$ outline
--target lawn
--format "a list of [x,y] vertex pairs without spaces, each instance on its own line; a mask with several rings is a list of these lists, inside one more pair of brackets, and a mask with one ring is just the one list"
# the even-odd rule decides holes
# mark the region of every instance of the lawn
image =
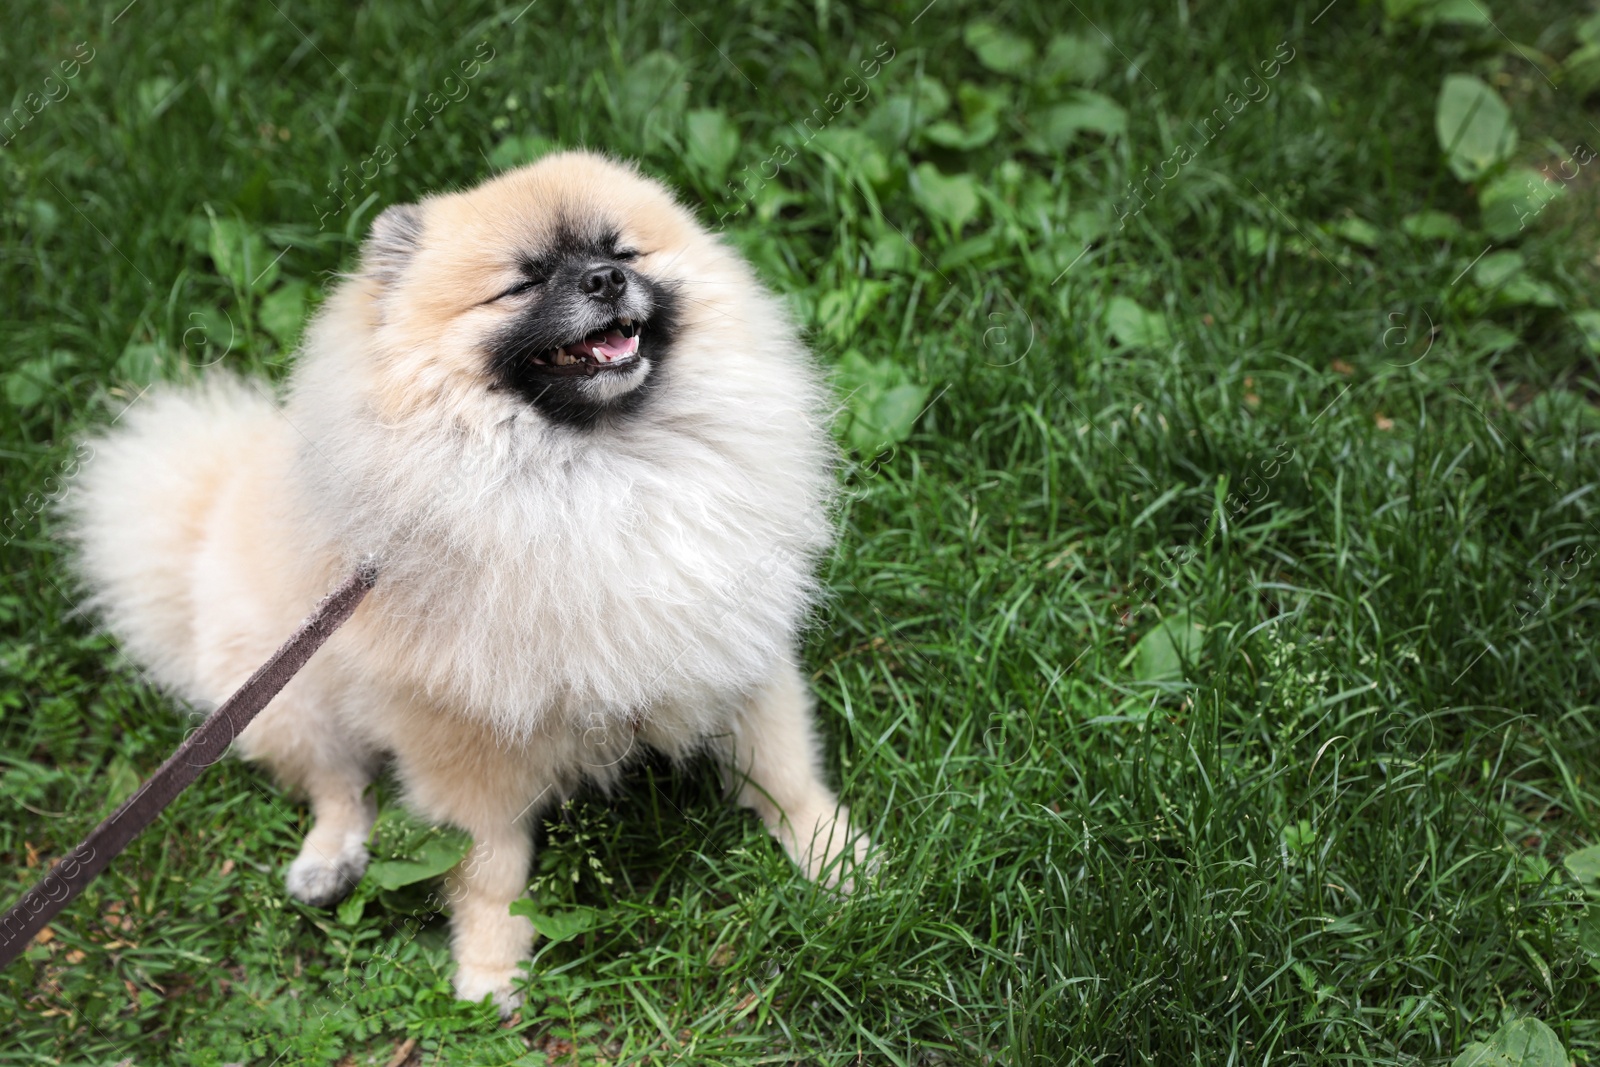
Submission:
[[[805,884],[753,818],[722,802],[710,767],[640,766],[616,796],[583,796],[546,822],[532,890],[553,937],[538,947],[524,1008],[511,1022],[451,997],[445,928],[425,879],[372,879],[332,913],[289,900],[281,882],[308,816],[259,772],[231,760],[211,769],[0,977],[0,1061],[23,1064],[1351,1064],[1600,1064],[1600,620],[1597,367],[1600,316],[1600,20],[1584,5],[1543,0],[1267,0],[807,2],[391,5],[112,2],[12,5],[0,50],[13,109],[0,119],[4,556],[0,598],[0,867],[8,904],[155,768],[186,731],[185,720],[81,613],[48,503],[75,466],[75,438],[126,409],[151,380],[192,378],[214,364],[282,379],[304,320],[382,206],[463,185],[562,145],[601,147],[672,183],[783,294],[841,395],[841,536],[803,653],[817,689],[832,778],[883,849],[877,879],[845,902]],[[378,859],[448,861],[453,838],[406,822],[389,795]]]

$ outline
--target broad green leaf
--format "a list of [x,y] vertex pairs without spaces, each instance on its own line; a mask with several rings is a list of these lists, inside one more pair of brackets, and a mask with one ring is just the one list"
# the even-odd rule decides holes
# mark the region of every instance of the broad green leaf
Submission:
[[588,907],[576,907],[557,912],[544,912],[536,901],[524,898],[514,901],[510,906],[510,914],[528,917],[541,936],[551,942],[560,942],[600,927],[610,916],[610,911]]
[[1017,201],[1018,211],[1024,222],[1046,233],[1056,233],[1058,220],[1065,214],[1071,200],[1066,183],[1053,183],[1034,173],[1027,176],[1018,195]]
[[134,91],[139,112],[144,118],[156,118],[169,107],[175,98],[174,93],[178,83],[170,76],[160,75],[139,81]]
[[945,249],[938,259],[939,269],[948,271],[968,263],[981,261],[991,262],[1001,244],[1001,236],[993,232],[985,232],[958,242]]
[[1108,328],[1112,336],[1118,343],[1128,347],[1162,347],[1170,342],[1170,332],[1162,315],[1149,311],[1130,298],[1118,295],[1111,298],[1107,307],[1106,318]]
[[793,204],[806,202],[804,197],[786,187],[778,179],[761,184],[750,201],[754,204],[756,219],[764,223],[771,222],[784,207]]
[[1502,241],[1511,239],[1528,229],[1547,204],[1565,194],[1565,185],[1558,181],[1548,181],[1541,172],[1526,167],[1514,167],[1484,183],[1477,193],[1484,231],[1493,240]]
[[697,109],[689,112],[686,118],[685,156],[690,164],[710,183],[716,184],[722,181],[737,154],[740,144],[740,133],[723,111],[715,109]]
[[1437,210],[1426,210],[1404,217],[1401,222],[1401,228],[1407,235],[1419,240],[1453,240],[1465,235],[1465,230],[1460,221],[1453,216]]
[[655,50],[628,63],[618,89],[618,103],[625,115],[635,118],[641,118],[660,108],[672,110],[684,91],[682,83],[683,69],[679,59],[668,51]]
[[1035,125],[1038,139],[1048,151],[1060,151],[1069,146],[1081,132],[1093,133],[1109,138],[1121,135],[1127,128],[1127,114],[1124,108],[1109,97],[1087,90],[1080,90],[1073,93],[1065,102],[1049,107],[1039,115]]
[[1480,320],[1470,324],[1467,329],[1467,339],[1469,343],[1469,353],[1474,357],[1502,352],[1516,347],[1520,342],[1520,337],[1515,333],[1496,323]]
[[1451,1067],[1570,1067],[1567,1054],[1554,1032],[1541,1021],[1531,1018],[1519,1018],[1501,1027],[1486,1043],[1476,1042],[1467,1046],[1452,1063]]
[[613,105],[620,119],[635,130],[647,150],[666,142],[663,133],[676,127],[687,101],[687,87],[682,63],[672,53],[656,50],[629,61],[620,79],[616,79]]
[[[1563,863],[1569,872],[1585,889],[1600,893],[1600,845],[1585,848],[1569,854],[1563,859]],[[1576,314],[1594,316],[1599,320],[1600,312],[1589,311]],[[1595,325],[1600,326],[1600,321]]]
[[336,917],[343,926],[353,926],[358,923],[363,913],[369,896],[359,890],[339,903],[336,909]]
[[228,218],[212,218],[207,250],[219,273],[242,292],[267,292],[275,281],[279,270],[279,258],[270,249],[260,234],[240,220]]
[[487,158],[490,166],[497,171],[509,169],[530,163],[558,147],[557,143],[548,138],[532,134],[510,135],[496,145]]
[[897,273],[903,271],[921,258],[918,251],[904,235],[890,231],[886,231],[878,236],[868,251],[868,256],[875,271],[882,273]]
[[1375,225],[1362,218],[1352,216],[1341,219],[1330,227],[1332,232],[1345,240],[1369,249],[1377,249],[1381,238],[1381,233]]
[[1303,855],[1311,851],[1319,836],[1309,819],[1301,819],[1296,822],[1285,826],[1279,834],[1286,849],[1294,855]]
[[114,378],[139,386],[147,385],[161,376],[166,357],[165,351],[161,345],[153,342],[135,342],[127,345],[113,367]]
[[1600,11],[1596,11],[1580,21],[1572,33],[1583,44],[1562,62],[1562,69],[1566,76],[1566,84],[1579,96],[1586,96],[1600,86]]
[[1526,264],[1524,257],[1518,252],[1506,250],[1487,254],[1479,260],[1473,272],[1473,280],[1480,288],[1493,289],[1505,284],[1511,279],[1524,271]]
[[912,134],[943,115],[950,108],[950,95],[936,79],[925,75],[911,80],[906,90],[889,94],[871,111],[861,125],[862,131],[886,151],[894,151],[904,146]]
[[1581,19],[1575,28],[1575,37],[1585,45],[1600,47],[1600,12],[1595,12]]
[[1040,254],[1033,265],[1034,273],[1044,281],[1053,283],[1071,269],[1093,261],[1090,253],[1091,241],[1086,238],[1080,238],[1072,232],[1054,234],[1040,250]]
[[305,318],[310,294],[310,284],[298,279],[290,279],[263,299],[258,314],[258,320],[262,326],[278,343],[284,351],[292,350],[298,341]]
[[1508,107],[1492,88],[1474,75],[1451,74],[1444,79],[1436,106],[1436,134],[1453,172],[1461,181],[1476,181],[1512,155],[1517,143],[1517,133]]
[[27,221],[36,236],[43,237],[54,233],[59,224],[60,214],[56,207],[47,200],[41,199],[24,200],[24,208],[27,213]]
[[470,845],[455,846],[441,841],[419,851],[414,859],[377,861],[369,865],[367,875],[382,889],[391,890],[441,876],[453,868],[465,856]]
[[998,73],[1013,76],[1022,76],[1029,73],[1034,64],[1035,52],[1033,44],[1027,39],[1000,28],[991,22],[981,20],[966,25],[962,38],[984,66]]
[[1184,612],[1163,619],[1137,643],[1132,653],[1135,679],[1146,682],[1181,680],[1184,661],[1194,662],[1203,647],[1204,627]]
[[895,93],[888,96],[871,111],[861,126],[862,131],[883,149],[892,152],[901,148],[911,135],[914,123],[922,121],[916,102],[909,96],[903,93]]
[[971,174],[963,173],[948,176],[942,175],[934,164],[926,162],[918,165],[914,174],[913,191],[917,201],[929,217],[946,225],[952,233],[958,233],[966,223],[976,216],[981,204],[977,182]]
[[957,91],[957,98],[962,119],[970,127],[996,118],[1009,106],[1010,94],[1000,89],[991,89],[969,82],[962,82]]
[[[1568,318],[1579,329],[1589,353],[1600,356],[1600,310],[1587,309],[1571,313]],[[1600,851],[1600,845],[1595,848],[1583,851]],[[1600,867],[1597,867],[1596,878],[1600,878]],[[1600,866],[1600,855],[1596,856],[1596,863]]]
[[183,233],[185,241],[189,248],[199,255],[208,255],[212,232],[211,219],[208,213],[202,212],[190,216],[185,225]]
[[859,128],[839,126],[822,130],[807,145],[832,157],[840,167],[858,174],[875,187],[886,183],[890,176],[889,161],[875,141]]
[[[946,139],[941,140],[933,134],[933,128],[923,132],[929,139],[953,148],[968,150],[990,143],[999,132],[1001,116],[1007,108],[1009,99],[1006,93],[981,87],[970,83],[963,83],[958,90],[962,123],[957,136],[951,139],[947,131],[941,130]],[[954,127],[953,123],[936,123],[934,127]]]
[[1108,67],[1103,41],[1062,33],[1052,38],[1041,64],[1041,76],[1048,81],[1070,81],[1085,85],[1093,84],[1104,74]]
[[922,131],[922,136],[931,142],[959,150],[969,150],[987,144],[998,134],[1000,117],[1009,99],[1005,93],[990,90],[964,82],[957,92],[960,102],[961,122],[944,120],[933,123]]
[[1239,243],[1249,256],[1258,258],[1266,255],[1270,242],[1271,233],[1263,227],[1252,225],[1244,225],[1236,229],[1235,234]]
[[988,144],[999,133],[998,116],[990,115],[964,129],[952,122],[942,121],[931,124],[922,134],[926,139],[941,146],[963,151],[967,151]]
[[471,846],[471,838],[461,831],[428,825],[402,808],[388,808],[381,813],[374,826],[369,845],[373,860],[367,868],[366,877],[383,889],[391,890],[439,876],[447,872],[465,857]]
[[915,428],[915,421],[924,409],[930,390],[926,385],[907,383],[884,390],[874,397],[871,404],[858,412],[858,420],[852,431],[852,444],[864,451],[876,451],[885,446],[899,443],[909,437]]
[[143,781],[137,769],[127,757],[119,753],[111,758],[101,775],[102,783],[105,790],[104,810],[109,811],[115,808],[132,795]]
[[1565,77],[1565,83],[1579,98],[1588,97],[1600,84],[1600,43],[1586,43],[1568,55],[1562,64],[1562,70]]
[[1111,230],[1111,219],[1106,212],[1106,205],[1091,203],[1090,206],[1079,208],[1071,212],[1067,220],[1066,231],[1077,241],[1086,244],[1106,236]]
[[951,108],[951,95],[938,79],[926,74],[919,74],[911,80],[907,89],[908,96],[914,105],[916,117],[920,121],[927,121],[941,117]]
[[931,124],[921,131],[924,139],[938,145],[964,151],[969,147],[976,147],[980,142],[972,142],[969,146],[969,135],[959,124],[948,120],[941,120]]
[[1486,0],[1436,0],[1422,14],[1421,21],[1424,25],[1446,24],[1487,27],[1492,25]]
[[1385,15],[1392,20],[1407,20],[1421,25],[1448,24],[1486,26],[1491,24],[1486,0],[1384,0]]
[[909,379],[904,369],[890,361],[869,359],[856,349],[850,349],[841,356],[833,371],[840,392],[847,394],[863,386],[886,388],[900,384]]
[[1559,308],[1562,304],[1562,300],[1558,292],[1547,283],[1525,274],[1514,277],[1495,294],[1495,302],[1501,306],[1532,306],[1546,308]]
[[1595,910],[1593,906],[1585,908],[1574,925],[1573,933],[1578,934],[1578,947],[1589,955],[1589,963],[1593,966],[1600,966],[1600,910]]
[[822,294],[818,300],[814,314],[818,329],[835,344],[842,347],[852,339],[858,327],[876,307],[889,288],[887,283],[876,281],[856,281],[846,288],[830,290]]
[[1495,303],[1500,306],[1523,306],[1558,307],[1562,303],[1559,295],[1552,287],[1528,274],[1523,256],[1515,251],[1500,251],[1484,256],[1473,271],[1473,281],[1477,287],[1491,294]]
[[68,352],[57,350],[46,355],[25,361],[4,376],[4,389],[7,400],[16,407],[26,409],[36,406],[50,394],[55,384],[74,363],[74,357]]
[[927,404],[928,386],[912,383],[904,369],[887,360],[870,360],[854,349],[841,358],[834,372],[835,386],[844,400],[844,407],[848,417],[843,426],[846,443],[865,455],[871,455],[908,437],[915,427],[915,420]]
[[1600,911],[1591,905],[1583,909],[1574,922],[1574,932],[1580,948],[1588,958],[1590,966],[1600,969]]

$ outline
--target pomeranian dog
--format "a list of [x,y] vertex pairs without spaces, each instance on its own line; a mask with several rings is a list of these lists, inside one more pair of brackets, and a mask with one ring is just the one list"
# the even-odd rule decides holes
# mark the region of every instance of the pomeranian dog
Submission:
[[845,890],[868,845],[823,781],[810,694],[796,661],[798,633],[819,592],[814,565],[830,545],[833,466],[828,393],[783,310],[743,261],[655,181],[598,154],[568,151],[496,177],[474,189],[389,208],[375,219],[355,274],[343,277],[311,324],[281,404],[265,383],[213,372],[198,385],[155,388],[98,441],[64,503],[82,577],[107,628],[156,681],[201,708],[217,704],[264,662],[320,598],[365,560],[377,564],[378,584],[350,621],[237,740],[236,749],[308,799],[315,823],[287,874],[289,892],[311,905],[337,902],[362,876],[375,812],[368,785],[389,758],[413,811],[471,833],[475,844],[449,881],[457,994],[510,1009],[535,930],[507,909],[527,886],[535,819],[585,782],[608,787],[637,753],[715,754],[738,802],[754,810],[806,876]]

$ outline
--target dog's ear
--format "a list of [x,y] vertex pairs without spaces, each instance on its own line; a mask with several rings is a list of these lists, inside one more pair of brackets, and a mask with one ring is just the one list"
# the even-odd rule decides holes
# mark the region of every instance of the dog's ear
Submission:
[[417,205],[401,204],[388,207],[376,217],[361,252],[362,272],[385,284],[395,281],[419,246],[423,230],[423,212]]

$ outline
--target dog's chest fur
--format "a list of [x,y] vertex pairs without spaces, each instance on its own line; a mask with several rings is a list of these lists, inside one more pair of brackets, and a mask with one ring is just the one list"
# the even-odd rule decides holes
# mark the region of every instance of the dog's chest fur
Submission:
[[[583,432],[511,424],[481,437],[426,425],[395,427],[357,418],[323,425],[318,448],[344,457],[343,477],[312,476],[314,510],[342,555],[373,553],[381,566],[381,580],[355,635],[370,671],[419,686],[429,694],[517,734],[557,725],[617,725],[657,713],[703,706],[708,729],[727,700],[760,684],[792,648],[816,592],[813,568],[830,539],[825,503],[830,480],[824,446],[809,438],[807,418],[767,396],[698,411],[666,408],[614,428]],[[301,466],[314,475],[319,461],[308,452]]]

